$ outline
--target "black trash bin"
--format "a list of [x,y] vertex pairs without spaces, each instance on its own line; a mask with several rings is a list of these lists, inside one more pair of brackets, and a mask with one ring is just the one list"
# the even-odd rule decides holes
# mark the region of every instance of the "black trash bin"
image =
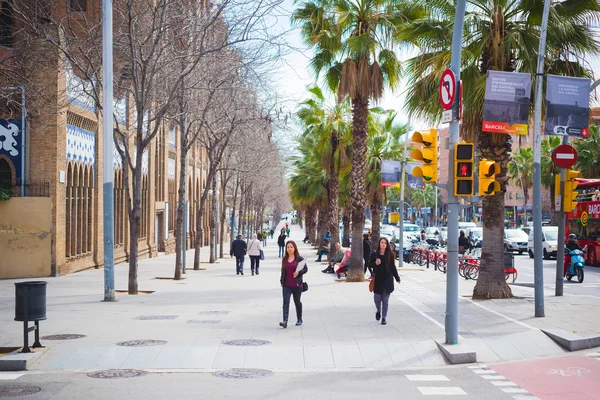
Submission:
[[504,266],[505,270],[510,270],[514,269],[514,253],[510,252],[504,252]]
[[[21,353],[30,353],[28,335],[30,331],[35,331],[35,340],[33,346],[34,348],[43,347],[39,340],[39,321],[47,319],[46,314],[46,288],[47,282],[43,281],[32,281],[28,282],[21,282],[15,283],[15,321],[23,321],[24,346]],[[29,328],[29,321],[33,321],[35,325]]]
[[31,281],[29,282],[21,282],[15,283],[16,290],[15,297],[15,321],[35,321],[46,320],[46,288],[47,282],[43,281]]

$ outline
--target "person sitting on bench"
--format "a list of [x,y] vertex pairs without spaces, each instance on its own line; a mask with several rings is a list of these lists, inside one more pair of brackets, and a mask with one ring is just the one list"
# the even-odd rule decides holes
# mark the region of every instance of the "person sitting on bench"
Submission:
[[345,255],[345,250],[338,241],[335,245],[336,251],[335,255],[329,263],[328,267],[321,272],[325,273],[333,273],[335,272],[334,268],[335,264],[339,264],[343,259]]

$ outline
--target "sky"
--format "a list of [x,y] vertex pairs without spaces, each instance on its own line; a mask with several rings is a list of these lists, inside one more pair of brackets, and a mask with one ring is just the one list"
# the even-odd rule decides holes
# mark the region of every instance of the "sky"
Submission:
[[[313,52],[303,44],[298,28],[293,27],[290,21],[290,16],[294,8],[294,0],[283,0],[281,7],[281,14],[277,19],[277,29],[286,33],[286,39],[290,47],[289,53],[284,56],[280,67],[276,74],[277,87],[286,99],[284,109],[288,111],[294,112],[299,101],[308,97],[306,88],[314,84],[314,75],[310,69],[309,62]],[[386,109],[394,109],[398,111],[398,122],[406,123],[409,117],[402,112],[406,96],[401,92],[391,93],[388,89],[379,105]],[[600,55],[590,58],[589,61],[597,80],[600,76]],[[428,122],[419,120],[411,120],[411,130],[429,129]],[[298,127],[290,127],[289,132],[284,132],[286,136],[298,131]],[[598,106],[599,101],[592,101],[591,106]],[[407,58],[410,54],[403,54],[401,58]],[[399,88],[406,87],[401,82]],[[597,31],[600,33],[600,26]]]

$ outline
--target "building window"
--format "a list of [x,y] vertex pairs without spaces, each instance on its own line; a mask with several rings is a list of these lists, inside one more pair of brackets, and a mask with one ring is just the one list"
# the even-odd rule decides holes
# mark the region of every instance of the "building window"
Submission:
[[86,0],[70,0],[70,7],[71,11],[78,12],[85,12],[87,8]]
[[92,167],[83,165],[69,163],[67,170],[66,195],[66,229],[65,244],[66,258],[73,258],[79,256],[88,254],[92,252],[93,220],[93,187],[94,183],[93,176],[94,171]]
[[12,9],[8,0],[2,0],[2,4],[0,10],[0,46],[11,47],[13,46],[14,30],[14,22]]
[[169,179],[168,184],[168,195],[169,207],[168,224],[168,228],[169,232],[173,232],[175,229],[176,209],[177,205],[176,192],[176,184],[175,179]]
[[513,195],[512,192],[509,192],[508,194],[509,200],[512,200],[513,199]]

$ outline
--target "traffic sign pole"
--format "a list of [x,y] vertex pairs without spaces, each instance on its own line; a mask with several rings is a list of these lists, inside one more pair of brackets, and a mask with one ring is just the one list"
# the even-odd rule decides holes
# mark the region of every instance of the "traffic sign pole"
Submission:
[[[558,216],[558,229],[557,252],[556,274],[555,289],[555,296],[563,296],[564,270],[564,247],[565,225],[566,221],[564,209],[562,203],[564,200],[564,191],[566,175],[566,167],[560,169],[560,187],[555,189],[555,193],[558,189],[561,197],[561,204]],[[566,134],[563,138],[563,145],[568,145],[568,137]],[[535,256],[537,257],[541,256],[541,254]]]

